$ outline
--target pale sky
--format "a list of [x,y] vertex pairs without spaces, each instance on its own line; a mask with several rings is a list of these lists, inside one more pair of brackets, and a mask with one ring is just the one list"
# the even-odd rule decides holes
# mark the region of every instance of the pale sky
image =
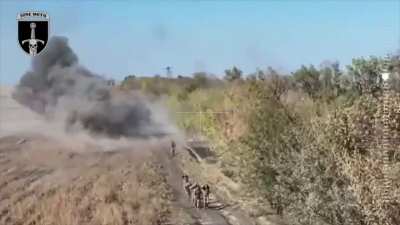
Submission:
[[248,73],[271,66],[283,71],[292,71],[304,64],[318,65],[325,60],[338,60],[342,65],[351,63],[351,58],[372,55],[382,56],[400,50],[400,1],[396,0],[343,1],[345,0],[329,1],[316,0],[302,1],[147,1],[0,1],[0,83],[5,84],[16,84],[22,75],[30,66],[30,57],[21,50],[17,40],[17,25],[16,16],[20,11],[33,10],[46,11],[50,16],[50,35],[66,36],[83,65],[93,72],[120,80],[128,74],[144,75],[165,74],[164,68],[171,65],[173,74],[189,75],[197,71],[205,71],[222,76],[224,70],[234,65]]

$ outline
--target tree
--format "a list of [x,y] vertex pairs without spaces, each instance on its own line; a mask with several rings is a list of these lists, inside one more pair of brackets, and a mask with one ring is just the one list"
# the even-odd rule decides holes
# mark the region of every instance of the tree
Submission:
[[393,88],[398,91],[400,91],[400,50],[397,54],[390,56],[389,70],[392,74],[390,83],[391,83]]
[[229,69],[225,70],[225,75],[224,79],[231,82],[237,80],[241,80],[242,78],[242,71],[236,67],[235,66],[231,69]]
[[342,73],[338,62],[326,62],[321,65],[320,74],[322,96],[328,99],[328,100],[332,100],[343,92],[341,88],[341,79]]
[[208,82],[208,78],[206,73],[204,72],[197,72],[193,74],[194,82],[195,86],[198,87],[206,87]]
[[263,71],[263,75],[261,80],[265,81],[266,85],[272,93],[271,92],[272,97],[277,98],[275,99],[279,101],[282,95],[286,94],[289,89],[289,80],[285,77],[281,75],[275,70],[271,67],[268,67],[266,72],[264,73]]
[[369,59],[361,58],[357,58],[352,60],[352,64],[347,67],[348,71],[348,75],[352,78],[352,82],[353,90],[359,94],[368,93],[372,93],[375,97],[378,91],[379,93],[382,89],[381,66],[383,61],[376,57],[370,57]]
[[125,77],[123,81],[127,81],[133,79],[137,78],[136,77],[135,75],[129,75]]
[[[398,138],[400,134],[398,127],[400,123],[400,99],[398,95],[393,92],[388,92],[387,101],[385,96],[373,96],[371,92],[364,94],[357,99],[351,107],[338,108],[335,116],[330,119],[326,136],[329,141],[328,145],[331,149],[332,157],[336,163],[339,174],[345,182],[346,188],[350,193],[357,206],[356,210],[361,216],[362,224],[385,224],[389,225],[400,224],[400,196],[395,194],[399,192],[400,182],[398,171],[400,171],[400,163]],[[385,173],[392,182],[389,187],[381,184]],[[385,146],[389,148],[391,157],[386,160],[383,151]],[[383,199],[383,194],[388,192],[391,193],[390,204]],[[385,121],[390,121],[390,125],[385,128]],[[348,222],[344,224],[353,224]]]
[[134,75],[129,75],[125,77],[121,83],[120,86],[127,89],[134,88],[136,79],[136,76]]
[[307,67],[303,65],[301,68],[293,73],[293,76],[296,83],[299,84],[300,88],[312,98],[314,99],[318,97],[322,86],[320,79],[320,74],[318,70],[317,71],[313,65]]

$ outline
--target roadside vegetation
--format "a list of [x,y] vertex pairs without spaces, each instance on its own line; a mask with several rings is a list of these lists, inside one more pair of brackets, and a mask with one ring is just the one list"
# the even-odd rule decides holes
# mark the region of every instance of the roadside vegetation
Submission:
[[[338,225],[343,224],[382,224],[395,225],[400,223],[400,151],[399,147],[400,131],[400,56],[392,56],[388,58],[371,57],[354,59],[351,65],[342,70],[337,62],[324,63],[319,66],[303,66],[291,74],[281,74],[272,68],[245,75],[237,66],[226,70],[223,78],[200,72],[189,77],[179,76],[175,78],[127,76],[119,87],[124,90],[142,90],[150,96],[164,99],[178,125],[190,135],[200,135],[208,139],[213,145],[213,150],[218,159],[218,166],[224,174],[244,187],[244,191],[259,197],[272,206],[276,213],[291,219],[291,224],[305,225],[312,224]],[[390,202],[384,202],[382,196],[389,189],[382,184],[384,163],[382,159],[383,115],[383,82],[380,76],[384,62],[389,62],[391,94],[389,111],[391,147],[390,160],[388,168],[392,185],[389,188]]]

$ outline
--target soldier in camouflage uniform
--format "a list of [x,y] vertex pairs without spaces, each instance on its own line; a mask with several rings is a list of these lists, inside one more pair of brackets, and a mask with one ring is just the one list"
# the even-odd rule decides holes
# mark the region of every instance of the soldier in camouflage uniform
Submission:
[[210,188],[208,184],[204,184],[202,187],[203,202],[204,208],[208,208],[209,204],[209,200]]
[[174,157],[176,153],[176,144],[172,139],[171,143],[171,147],[170,152],[171,150],[171,156]]
[[201,206],[201,201],[202,193],[200,185],[196,183],[192,188],[194,190],[193,193],[193,199],[194,207],[196,208],[200,208]]
[[191,186],[192,184],[190,183],[188,175],[183,175],[182,178],[183,180],[182,185],[183,183],[183,188],[188,197],[189,200],[191,200]]

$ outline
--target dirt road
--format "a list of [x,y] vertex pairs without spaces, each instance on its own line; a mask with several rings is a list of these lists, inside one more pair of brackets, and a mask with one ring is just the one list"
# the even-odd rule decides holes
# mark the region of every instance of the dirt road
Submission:
[[221,202],[217,202],[217,199],[211,199],[210,205],[210,209],[195,209],[188,199],[182,188],[182,181],[181,177],[183,173],[182,172],[177,165],[176,158],[172,159],[169,155],[164,152],[159,155],[160,162],[162,162],[164,174],[166,176],[168,184],[170,185],[173,191],[175,199],[174,203],[177,207],[181,208],[187,212],[192,218],[195,222],[195,224],[214,225],[230,225],[225,218],[218,209],[219,207],[223,206]]

